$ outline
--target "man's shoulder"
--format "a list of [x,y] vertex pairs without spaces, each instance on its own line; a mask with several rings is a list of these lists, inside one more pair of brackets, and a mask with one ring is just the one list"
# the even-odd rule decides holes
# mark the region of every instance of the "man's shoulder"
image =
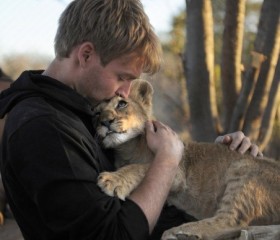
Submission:
[[5,128],[8,134],[11,135],[20,128],[28,123],[36,121],[36,119],[41,119],[39,118],[44,117],[47,119],[51,119],[51,116],[55,114],[54,112],[46,102],[42,98],[38,97],[31,97],[23,100],[16,104],[7,115]]
[[53,110],[51,110],[51,109],[44,99],[43,99],[39,97],[32,97],[23,100],[20,102],[15,106],[13,108],[9,113],[8,115],[8,119],[14,119],[18,121],[16,122],[24,122],[34,118],[46,115],[50,115],[53,114]]
[[22,100],[14,106],[7,116],[5,129],[6,129],[8,135],[10,136],[18,130],[23,129],[26,131],[37,131],[39,135],[43,129],[48,131],[63,132],[67,133],[67,134],[77,138],[81,135],[88,139],[92,139],[92,136],[77,113],[73,111],[69,108],[58,101],[47,99],[43,97],[31,97]]

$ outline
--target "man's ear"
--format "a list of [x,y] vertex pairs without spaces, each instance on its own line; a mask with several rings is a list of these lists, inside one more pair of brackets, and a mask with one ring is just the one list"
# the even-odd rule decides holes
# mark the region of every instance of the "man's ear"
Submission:
[[145,106],[150,108],[152,106],[153,88],[151,84],[148,81],[141,79],[137,80],[132,81],[130,93],[129,97],[130,97],[138,102],[142,103]]
[[84,67],[88,64],[87,63],[91,61],[93,56],[95,52],[95,50],[94,45],[90,42],[83,42],[79,47],[78,54],[78,58],[80,66]]

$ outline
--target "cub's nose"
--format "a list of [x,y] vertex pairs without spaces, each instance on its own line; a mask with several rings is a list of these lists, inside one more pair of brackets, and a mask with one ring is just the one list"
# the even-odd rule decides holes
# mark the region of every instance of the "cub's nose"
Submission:
[[107,120],[101,121],[101,125],[102,125],[108,128],[109,129],[110,129],[110,125],[113,123],[114,119],[110,119],[112,120]]

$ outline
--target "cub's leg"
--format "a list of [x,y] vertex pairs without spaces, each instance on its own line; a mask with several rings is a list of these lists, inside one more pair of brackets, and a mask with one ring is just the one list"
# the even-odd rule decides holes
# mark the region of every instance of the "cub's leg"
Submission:
[[[185,224],[168,230],[162,235],[162,240],[189,239],[228,239],[223,234],[227,235],[231,234],[236,235],[240,234],[240,229],[245,228],[253,221],[257,219],[267,219],[266,212],[273,212],[268,210],[268,208],[273,205],[266,197],[269,199],[269,192],[263,187],[258,179],[258,177],[252,176],[241,175],[239,170],[239,173],[233,175],[229,178],[227,178],[227,184],[224,193],[220,200],[218,200],[219,206],[213,217],[204,219],[196,222]],[[208,204],[206,200],[204,204]]]
[[240,235],[241,227],[231,227],[227,222],[227,216],[219,216],[215,216],[215,217],[202,220],[201,221],[184,224],[177,227],[172,228],[164,232],[163,237],[162,235],[162,240],[183,240],[187,239],[208,240],[221,240],[231,239]]
[[125,166],[118,169],[117,171],[113,172],[104,172],[99,175],[98,180],[98,185],[102,190],[104,192],[108,195],[111,196],[116,196],[121,199],[124,200],[140,183],[144,177],[148,169],[149,165],[150,164],[131,164],[126,166]]

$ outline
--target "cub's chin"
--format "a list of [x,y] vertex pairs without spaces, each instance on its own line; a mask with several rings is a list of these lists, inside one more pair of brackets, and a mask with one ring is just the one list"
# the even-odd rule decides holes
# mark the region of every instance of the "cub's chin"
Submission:
[[117,133],[113,132],[109,134],[108,134],[104,137],[102,141],[102,146],[103,144],[104,148],[115,148],[131,139],[131,138],[128,133]]
[[131,129],[126,131],[120,132],[107,132],[102,140],[102,144],[104,148],[116,148],[121,145],[138,136],[142,133],[142,130],[140,129]]

